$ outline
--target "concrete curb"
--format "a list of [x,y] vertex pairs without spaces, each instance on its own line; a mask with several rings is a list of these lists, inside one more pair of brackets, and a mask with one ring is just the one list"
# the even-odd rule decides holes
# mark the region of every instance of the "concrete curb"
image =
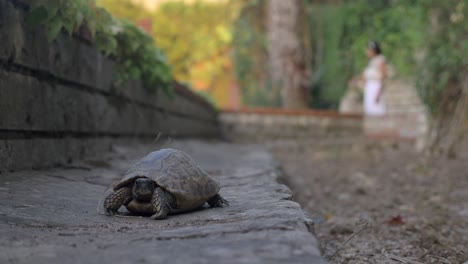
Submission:
[[291,191],[284,185],[277,183],[279,171],[271,155],[258,145],[243,145],[211,142],[179,141],[170,146],[188,153],[206,169],[210,174],[221,182],[222,188],[220,193],[231,202],[231,207],[212,209],[207,208],[190,213],[171,216],[168,220],[157,221],[135,216],[108,217],[96,213],[96,203],[108,185],[119,178],[130,165],[154,148],[150,146],[114,147],[114,151],[106,156],[87,160],[68,168],[58,168],[49,170],[6,173],[0,174],[0,263],[7,263],[200,263],[325,263],[320,254],[317,241],[311,232],[311,221],[297,203],[291,200]]

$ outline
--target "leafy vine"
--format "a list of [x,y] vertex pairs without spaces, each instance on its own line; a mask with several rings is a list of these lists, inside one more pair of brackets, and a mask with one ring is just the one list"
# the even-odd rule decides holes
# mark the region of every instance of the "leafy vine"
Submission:
[[155,46],[153,40],[141,30],[128,21],[115,18],[104,9],[97,6],[95,0],[31,0],[28,24],[34,27],[42,26],[46,28],[48,40],[52,41],[57,38],[60,32],[64,32],[69,35],[84,30],[89,33],[91,40],[99,51],[112,58],[116,61],[117,68],[115,76],[117,81],[133,80],[142,80],[146,89],[153,91],[160,86],[168,96],[172,93],[171,83],[172,79],[171,69],[162,50]]

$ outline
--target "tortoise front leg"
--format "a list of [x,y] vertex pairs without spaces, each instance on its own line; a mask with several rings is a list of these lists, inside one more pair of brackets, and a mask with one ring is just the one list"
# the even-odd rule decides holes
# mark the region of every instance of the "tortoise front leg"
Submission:
[[110,194],[105,198],[104,203],[104,208],[107,214],[107,215],[111,215],[118,214],[118,209],[123,205],[125,205],[129,203],[132,199],[132,189],[128,187],[124,187]]
[[150,218],[154,220],[159,220],[167,218],[172,206],[174,206],[174,199],[171,194],[170,194],[166,192],[161,188],[160,187],[156,187],[153,193],[152,200],[151,198],[151,203],[153,210],[154,213]]

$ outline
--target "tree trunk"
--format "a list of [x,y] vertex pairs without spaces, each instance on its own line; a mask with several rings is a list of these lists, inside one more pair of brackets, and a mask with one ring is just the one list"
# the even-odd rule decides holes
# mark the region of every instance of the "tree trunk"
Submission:
[[[459,68],[459,77],[452,78],[444,88],[441,97],[441,101],[437,113],[431,126],[428,140],[427,149],[430,155],[444,156],[449,157],[464,156],[468,156],[468,66],[466,65]],[[439,21],[444,14],[437,9],[433,9],[429,16],[431,28],[433,36],[440,38],[446,36],[439,34],[445,30],[444,24]],[[467,39],[468,33],[466,30],[460,36],[460,43]]]
[[267,23],[269,66],[269,72],[273,87],[281,90],[282,107],[292,109],[306,108],[308,103],[307,96],[307,87],[310,74],[307,58],[307,52],[303,40],[300,36],[303,36],[307,29],[306,23],[301,23],[301,16],[303,16],[303,0],[268,0],[268,12]]
[[468,66],[462,69],[462,79],[458,82],[452,82],[445,88],[442,97],[440,112],[433,124],[431,129],[428,147],[431,155],[441,155],[450,157],[454,157],[463,154],[467,155],[468,147]]

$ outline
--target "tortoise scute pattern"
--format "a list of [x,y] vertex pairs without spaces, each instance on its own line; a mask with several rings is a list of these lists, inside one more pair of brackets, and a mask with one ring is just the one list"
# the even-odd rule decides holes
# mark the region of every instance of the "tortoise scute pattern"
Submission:
[[209,175],[198,166],[193,161],[188,155],[182,152],[174,152],[161,160],[160,170],[168,176],[157,179],[158,184],[176,197],[177,204],[177,208],[182,208],[193,209],[200,206],[217,193],[220,189],[218,183],[208,176]]

